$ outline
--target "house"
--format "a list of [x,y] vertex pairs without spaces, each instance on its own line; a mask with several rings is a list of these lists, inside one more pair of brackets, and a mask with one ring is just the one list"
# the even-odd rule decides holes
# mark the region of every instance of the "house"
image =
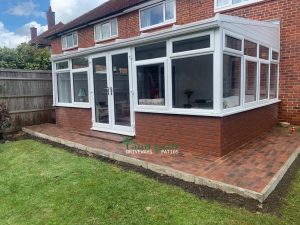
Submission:
[[29,42],[29,44],[39,46],[37,47],[44,48],[49,48],[50,51],[51,49],[51,41],[45,38],[55,32],[59,29],[63,27],[64,24],[61,22],[60,21],[57,25],[55,22],[55,12],[53,12],[51,7],[50,6],[46,14],[47,16],[47,18],[48,30],[39,35],[37,35],[37,28],[35,27],[31,27],[30,30],[31,35],[31,39]]
[[300,54],[299,46],[300,42],[299,33],[296,28],[300,21],[299,15],[300,9],[298,1],[278,0],[111,0],[68,23],[47,37],[51,42],[52,48],[54,103],[56,110],[57,125],[68,128],[99,131],[134,136],[137,142],[153,144],[177,144],[186,151],[199,151],[205,156],[222,156],[253,138],[263,134],[274,126],[280,120],[300,125],[300,71],[298,66]]

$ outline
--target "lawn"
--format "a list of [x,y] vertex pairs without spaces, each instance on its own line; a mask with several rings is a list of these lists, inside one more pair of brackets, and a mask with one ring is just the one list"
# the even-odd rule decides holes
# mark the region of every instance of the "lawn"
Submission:
[[94,159],[77,156],[62,149],[31,140],[16,141],[0,145],[0,224],[23,225],[59,224],[66,225],[104,224],[127,225],[135,224],[140,225],[153,224],[157,225],[170,224],[174,225],[203,224],[252,224],[295,224],[300,221],[300,170],[289,191],[282,209],[283,216],[280,218],[274,215],[253,213],[243,209],[226,206],[218,202],[202,200],[191,194],[184,191],[180,188],[158,182],[135,172],[128,172],[116,166]]

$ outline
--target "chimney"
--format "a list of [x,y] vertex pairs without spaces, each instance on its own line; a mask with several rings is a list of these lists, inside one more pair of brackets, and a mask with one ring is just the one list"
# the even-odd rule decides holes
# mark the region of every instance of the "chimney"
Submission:
[[33,27],[30,28],[31,34],[31,40],[32,40],[37,37],[37,28]]
[[53,12],[51,7],[50,5],[47,13],[47,14],[48,30],[52,28],[54,25],[55,27],[55,12]]

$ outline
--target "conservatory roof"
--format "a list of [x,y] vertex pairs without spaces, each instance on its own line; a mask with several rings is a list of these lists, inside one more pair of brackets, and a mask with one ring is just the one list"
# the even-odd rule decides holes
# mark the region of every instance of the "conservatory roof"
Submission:
[[266,21],[259,21],[247,19],[239,17],[231,16],[220,14],[216,14],[215,17],[183,25],[174,25],[173,27],[155,32],[149,33],[141,33],[140,36],[124,39],[118,39],[114,42],[105,44],[96,44],[95,46],[88,48],[80,48],[77,50],[65,52],[61,54],[52,56],[52,61],[64,60],[73,57],[93,54],[107,51],[117,49],[135,46],[168,39],[171,38],[213,29],[219,28],[223,28],[231,32],[246,38],[257,42],[260,44],[268,46],[278,50],[280,49],[280,25],[278,22]]

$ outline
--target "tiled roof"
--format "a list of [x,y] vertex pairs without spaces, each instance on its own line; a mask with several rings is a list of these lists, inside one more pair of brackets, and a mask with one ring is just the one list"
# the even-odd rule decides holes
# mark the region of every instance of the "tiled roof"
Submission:
[[51,35],[55,33],[65,25],[61,22],[57,24],[50,29],[41,34],[32,40],[28,42],[30,43],[28,44],[34,44],[44,46],[51,46],[51,41],[46,39],[46,37]]
[[75,28],[82,26],[86,24],[103,18],[108,17],[121,12],[129,8],[144,2],[148,1],[150,0],[109,0],[101,5],[68,23],[64,25],[61,29],[57,30],[57,32],[49,34],[47,37],[49,38],[54,35],[57,34],[63,33]]

